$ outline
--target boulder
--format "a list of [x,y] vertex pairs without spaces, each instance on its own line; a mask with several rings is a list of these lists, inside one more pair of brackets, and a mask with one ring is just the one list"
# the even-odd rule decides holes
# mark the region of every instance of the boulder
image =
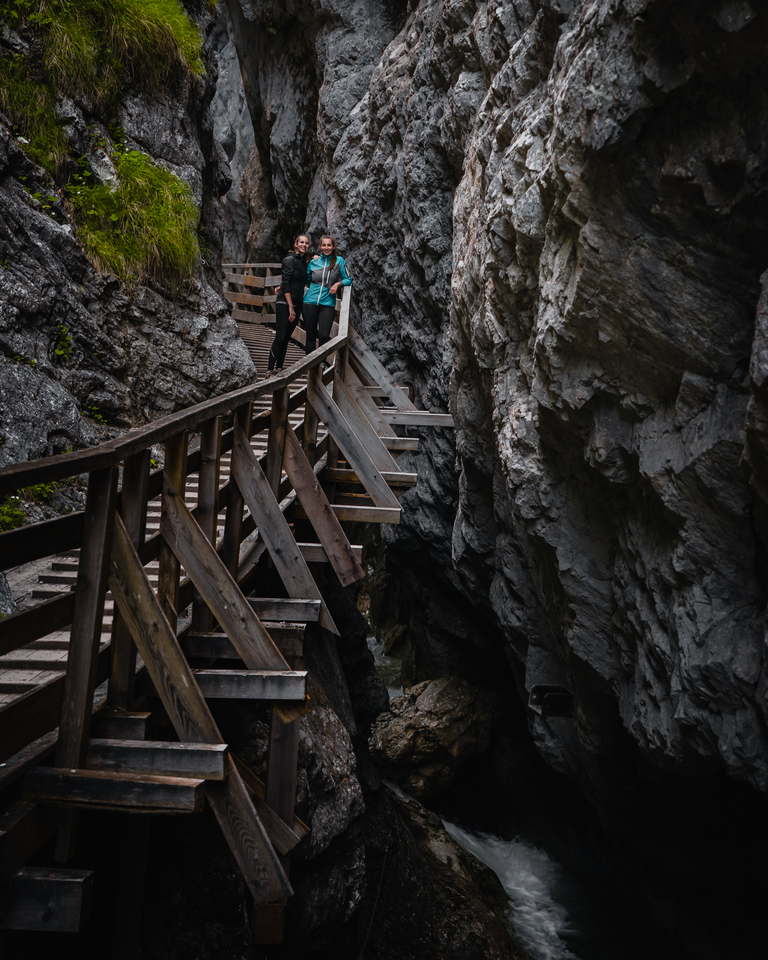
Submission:
[[488,751],[491,739],[492,715],[480,692],[456,676],[421,682],[392,701],[389,712],[381,715],[374,725],[370,742],[371,753],[386,775],[402,786],[407,792],[418,798],[433,798],[444,792],[450,784],[458,767],[465,759]]

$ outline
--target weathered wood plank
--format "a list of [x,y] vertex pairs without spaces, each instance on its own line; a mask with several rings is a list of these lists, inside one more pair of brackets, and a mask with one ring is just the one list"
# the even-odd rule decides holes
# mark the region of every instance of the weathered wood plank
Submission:
[[100,739],[142,741],[146,739],[148,722],[151,715],[149,712],[111,712],[106,710],[96,718],[92,728],[94,736]]
[[[191,633],[181,639],[181,645],[186,657],[213,660],[241,660],[240,655],[225,633],[211,633],[203,635]],[[284,657],[293,656],[303,648],[304,624],[289,625],[274,623],[266,623],[265,626],[276,645]]]
[[379,471],[399,471],[397,463],[380,439],[377,425],[360,406],[357,399],[351,390],[343,381],[337,380],[334,384],[334,400],[361,442],[370,458]]
[[423,411],[393,411],[386,407],[382,407],[381,414],[388,423],[397,425],[412,426],[453,427],[455,422],[450,414],[434,413]]
[[301,701],[305,698],[306,686],[306,671],[267,671],[245,670],[198,669],[193,671],[196,680],[204,696],[208,699],[282,700]]
[[242,594],[237,583],[193,519],[189,510],[172,487],[167,479],[164,488],[167,524],[164,536],[204,599],[219,621],[249,669],[287,669],[287,664],[257,616]]
[[163,474],[163,490],[160,532],[162,539],[160,544],[157,595],[160,605],[175,635],[180,610],[179,595],[180,562],[168,543],[168,530],[169,524],[166,485],[170,484],[174,490],[184,491],[186,480],[186,463],[188,444],[188,433],[185,431],[167,440],[165,446],[165,462]]
[[349,331],[349,340],[350,358],[358,371],[363,373],[370,380],[371,384],[380,386],[385,392],[389,400],[397,407],[403,410],[417,410],[416,406],[396,383],[390,373],[350,324]]
[[84,526],[84,511],[78,511],[66,516],[31,524],[0,534],[0,572],[8,569],[56,553],[64,553],[79,546]]
[[397,451],[415,451],[419,449],[419,438],[403,437],[398,437],[380,436],[380,438],[387,449]]
[[258,277],[245,274],[239,274],[224,271],[222,279],[226,282],[241,284],[249,287],[261,289],[265,288],[265,279],[262,277]]
[[203,809],[205,781],[200,779],[107,772],[93,770],[47,767],[38,767],[27,774],[24,783],[24,795],[36,802],[68,807],[87,807],[91,809],[114,810],[123,809],[138,813],[197,813]]
[[226,290],[224,294],[226,300],[232,303],[251,306],[262,306],[265,301],[265,297],[261,296],[234,292]]
[[321,601],[317,599],[304,600],[300,599],[266,598],[247,598],[249,603],[262,621],[301,623],[318,622],[320,615]]
[[[400,509],[386,508],[371,506],[355,506],[343,504],[331,504],[331,508],[338,519],[342,521],[373,523],[384,523],[399,524],[401,513]],[[294,510],[297,517],[307,517],[301,505],[295,505]]]
[[[321,563],[328,562],[328,557],[326,551],[321,543],[299,543],[298,545],[305,560],[309,563]],[[361,562],[364,548],[360,545],[350,545],[350,548],[356,560]],[[325,477],[327,473],[327,469],[322,471],[321,477]]]
[[74,592],[44,601],[31,608],[0,619],[0,656],[9,653],[70,624],[73,616],[75,597]]
[[287,386],[274,392],[272,397],[271,420],[267,450],[266,463],[264,471],[270,487],[276,498],[278,497],[283,465],[283,458],[286,436],[286,432],[290,429],[288,423],[288,408],[289,392]]
[[310,378],[308,382],[308,400],[317,410],[350,466],[355,470],[369,494],[376,504],[381,507],[398,508],[397,498],[382,478],[380,472],[371,459],[367,451],[351,426],[328,394],[325,388]]
[[[257,459],[250,447],[246,436],[236,428],[234,442],[232,472],[244,496],[287,592],[291,598],[320,600],[320,624],[338,635],[335,624],[323,601],[320,592],[294,539],[292,533]],[[269,619],[283,619],[277,616]]]
[[235,437],[241,433],[245,439],[245,444],[250,455],[250,439],[253,420],[253,403],[249,402],[238,406],[235,412],[233,431],[233,443],[230,468],[229,494],[226,513],[224,536],[220,552],[222,560],[233,577],[237,580],[240,546],[242,539],[242,527],[245,502],[236,478],[236,467],[242,454],[235,446]]
[[160,741],[98,739],[92,738],[88,744],[87,769],[121,773],[148,774],[156,776],[189,778],[205,780],[224,780],[226,770],[227,744],[183,743]]
[[[317,457],[317,439],[319,420],[317,412],[308,402],[304,407],[304,413],[303,430],[301,444],[305,455],[311,465],[315,464]],[[307,372],[308,385],[310,381],[317,384],[323,390],[321,376],[317,367]]]
[[[212,544],[216,543],[219,508],[220,465],[221,459],[221,438],[223,421],[220,416],[205,422],[202,427],[200,446],[200,464],[198,484],[198,503],[195,518],[206,539]],[[212,615],[207,604],[198,591],[193,602],[192,629],[201,632],[210,631],[212,624]]]
[[284,466],[287,474],[292,483],[316,533],[322,544],[328,559],[337,575],[342,586],[347,586],[362,579],[365,575],[338,520],[334,514],[323,490],[293,431],[287,432],[284,454]]
[[53,870],[37,867],[25,867],[9,879],[2,905],[2,926],[6,929],[43,932],[79,932],[88,920],[90,911],[93,872],[85,870]]
[[345,368],[344,382],[371,424],[377,436],[382,435],[396,436],[395,431],[381,415],[379,405],[373,400],[357,375],[351,363]]
[[[347,468],[330,468],[326,467],[321,474],[321,479],[327,479],[342,483],[361,483],[355,471]],[[391,487],[400,487],[411,488],[417,484],[418,477],[418,473],[390,472],[382,472],[382,476]]]

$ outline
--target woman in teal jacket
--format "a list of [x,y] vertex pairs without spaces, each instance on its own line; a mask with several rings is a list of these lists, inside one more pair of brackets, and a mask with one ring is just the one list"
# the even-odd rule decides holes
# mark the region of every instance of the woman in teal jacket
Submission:
[[335,309],[337,292],[341,286],[349,286],[352,282],[347,272],[345,260],[337,254],[335,241],[331,235],[323,235],[320,240],[320,253],[311,259],[307,268],[307,279],[309,286],[303,300],[303,317],[306,336],[306,354],[311,353],[315,348],[315,341],[319,331],[319,345],[321,346],[329,340]]

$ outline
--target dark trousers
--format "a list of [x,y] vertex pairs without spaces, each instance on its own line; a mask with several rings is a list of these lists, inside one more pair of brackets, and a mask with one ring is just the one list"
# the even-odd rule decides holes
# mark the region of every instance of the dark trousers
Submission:
[[268,370],[283,367],[287,349],[290,338],[296,328],[302,309],[301,304],[296,310],[296,318],[293,322],[289,322],[289,307],[287,303],[275,302],[276,324],[276,334],[270,350],[268,362]]
[[335,306],[320,306],[303,303],[303,316],[306,335],[306,354],[311,353],[315,348],[315,342],[318,332],[319,324],[319,345],[321,346],[329,340],[331,327],[333,322],[335,311]]

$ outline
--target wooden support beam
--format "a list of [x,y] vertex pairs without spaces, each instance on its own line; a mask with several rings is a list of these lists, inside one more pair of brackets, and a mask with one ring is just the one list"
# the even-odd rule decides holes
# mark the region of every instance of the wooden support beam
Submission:
[[380,411],[380,407],[371,397],[354,370],[351,364],[348,364],[345,374],[344,382],[360,408],[370,422],[377,436],[382,435],[395,436],[395,431],[382,416]]
[[396,383],[387,369],[354,329],[350,325],[349,330],[349,347],[350,359],[358,371],[368,378],[371,384],[380,386],[385,392],[388,399],[398,408],[404,410],[416,410],[415,404],[409,399],[407,395]]
[[[136,644],[180,740],[221,744],[222,739],[179,646],[176,638],[155,597],[137,554],[118,516],[112,554],[110,585],[118,607],[131,625]],[[230,758],[225,782],[208,782],[206,794],[255,902],[272,901],[291,894],[292,890],[236,769]]]
[[3,899],[2,914],[2,926],[6,929],[43,932],[61,932],[78,933],[88,920],[90,911],[93,872],[85,870],[54,870],[37,867],[24,867],[10,879]]
[[288,666],[254,611],[243,596],[236,582],[194,520],[189,510],[166,479],[164,486],[165,520],[164,535],[171,549],[184,566],[191,579],[235,646],[249,669],[266,669],[285,670]]
[[285,444],[286,432],[291,429],[288,424],[288,410],[289,390],[287,386],[273,392],[272,398],[271,419],[266,458],[265,475],[273,494],[278,498],[283,465],[283,455]]
[[454,423],[453,418],[450,414],[434,413],[426,411],[403,411],[391,410],[385,407],[381,409],[382,416],[388,423],[397,425],[412,426],[453,427]]
[[[243,432],[235,428],[232,472],[254,518],[261,536],[267,545],[271,558],[290,598],[321,601],[319,623],[334,633],[338,631],[298,547],[288,524],[272,491],[260,465]],[[269,619],[284,619],[270,615]]]
[[309,379],[307,388],[309,401],[317,410],[350,466],[355,470],[371,497],[378,506],[399,509],[397,499],[383,479],[379,470],[372,461],[363,444],[337,406],[328,394],[324,386]]
[[[89,476],[82,546],[80,551],[73,617],[56,756],[57,764],[68,767],[80,767],[84,759],[89,735],[102,626],[118,479],[118,468],[113,466],[91,472]],[[74,852],[76,820],[71,814],[61,817],[55,853],[58,862],[66,862]]]
[[234,578],[238,579],[239,552],[242,539],[242,527],[245,502],[236,479],[237,465],[242,452],[234,448],[234,437],[239,434],[244,438],[247,451],[251,455],[250,440],[253,418],[252,414],[253,404],[249,401],[235,409],[233,435],[233,445],[231,457],[229,488],[224,534],[221,550],[221,559]]
[[[200,465],[198,483],[198,504],[195,518],[203,534],[210,543],[216,544],[219,507],[219,499],[222,417],[216,417],[204,423],[201,431],[200,454]],[[212,626],[212,615],[210,609],[200,593],[196,591],[193,602],[192,629],[201,632],[208,632]]]
[[[317,434],[319,423],[317,411],[308,402],[304,407],[304,416],[302,440],[302,447],[307,458],[312,466],[316,461]],[[322,387],[321,371],[316,367],[307,371],[307,381],[315,383]]]
[[196,681],[206,699],[275,700],[304,701],[306,688],[306,671],[263,671],[245,670],[199,669],[193,671]]
[[286,436],[284,462],[286,472],[293,485],[332,566],[342,586],[347,586],[362,579],[365,575],[337,518],[333,513],[323,490],[293,431],[289,431]]
[[[135,547],[140,550],[145,540],[147,508],[147,495],[150,466],[150,450],[144,450],[127,459],[124,468],[120,511],[127,531]],[[128,711],[133,705],[133,695],[136,667],[136,650],[127,625],[117,610],[113,613],[112,640],[112,667],[109,680],[109,699],[113,706]]]
[[226,772],[227,744],[183,743],[163,741],[90,739],[87,761],[87,769],[119,773],[149,774],[156,776],[191,778],[205,780],[223,780]]
[[202,811],[204,800],[204,780],[187,778],[106,772],[92,770],[46,767],[39,767],[27,774],[24,783],[25,795],[36,802],[61,806],[108,810],[123,810],[138,813],[196,813]]

